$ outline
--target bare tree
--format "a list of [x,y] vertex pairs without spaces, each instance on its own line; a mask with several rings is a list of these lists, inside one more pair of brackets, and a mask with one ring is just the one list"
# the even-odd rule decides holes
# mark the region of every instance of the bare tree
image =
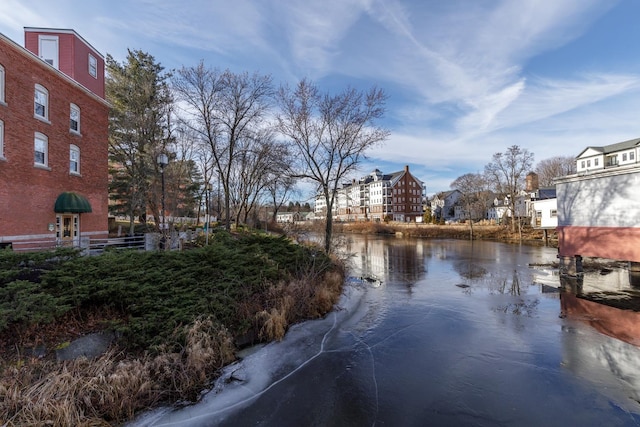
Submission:
[[271,219],[275,223],[279,211],[287,200],[291,194],[295,194],[295,186],[296,182],[291,166],[293,159],[291,155],[291,151],[286,144],[277,144],[273,153],[276,163],[267,178],[266,195],[269,199],[269,203],[273,206],[273,213]]
[[477,173],[467,173],[457,178],[450,185],[451,188],[461,192],[460,201],[462,204],[464,217],[468,220],[470,228],[470,240],[473,240],[473,224],[474,220],[483,219],[487,208],[488,190],[487,181],[485,175]]
[[535,166],[535,171],[538,176],[539,185],[542,187],[549,187],[554,185],[554,178],[567,175],[574,174],[576,171],[576,162],[574,157],[568,156],[558,156],[542,160]]
[[239,184],[233,179],[242,179],[242,170],[236,169],[243,166],[243,152],[247,141],[255,140],[257,134],[265,125],[265,117],[269,109],[273,90],[271,77],[257,74],[250,75],[246,73],[236,74],[228,70],[223,72],[216,69],[209,69],[201,62],[198,66],[187,68],[183,67],[172,81],[175,95],[188,106],[185,114],[188,118],[187,122],[209,146],[224,193],[225,225],[228,231],[231,227],[231,204],[232,190]]
[[[508,199],[509,207],[512,218],[512,232],[515,232],[515,222],[517,216],[516,207],[516,199],[521,191],[524,187],[524,181],[526,174],[531,169],[534,158],[534,154],[514,144],[503,153],[495,153],[490,163],[485,166],[485,174],[489,182],[500,195],[506,195]],[[522,238],[520,221],[517,221],[520,234],[520,239]]]
[[239,152],[237,172],[239,176],[235,183],[235,191],[232,190],[234,202],[234,210],[237,222],[247,223],[250,215],[255,208],[259,200],[266,192],[270,177],[279,173],[286,172],[286,168],[280,171],[281,161],[279,156],[283,151],[283,144],[274,142],[273,132],[269,129],[265,129],[255,134],[253,138],[247,139],[245,144]]
[[324,242],[325,251],[330,253],[333,223],[332,211],[338,187],[345,178],[365,157],[366,150],[386,139],[389,134],[388,130],[376,125],[375,121],[384,115],[386,96],[383,91],[374,87],[365,93],[349,88],[336,95],[321,94],[314,84],[304,79],[293,89],[282,86],[277,95],[281,110],[278,116],[278,130],[292,142],[298,162],[296,176],[314,182],[325,200],[327,206]]

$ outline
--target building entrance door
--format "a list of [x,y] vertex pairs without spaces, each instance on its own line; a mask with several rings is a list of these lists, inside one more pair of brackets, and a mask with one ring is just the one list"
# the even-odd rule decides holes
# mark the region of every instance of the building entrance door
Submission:
[[64,214],[62,215],[58,215],[57,219],[58,225],[57,236],[62,246],[73,246],[77,244],[78,230],[78,215],[70,214]]

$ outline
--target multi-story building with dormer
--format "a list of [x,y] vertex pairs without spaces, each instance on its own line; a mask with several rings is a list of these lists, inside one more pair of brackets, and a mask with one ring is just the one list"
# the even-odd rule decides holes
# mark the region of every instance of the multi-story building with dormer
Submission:
[[[333,210],[335,219],[339,221],[378,221],[389,220],[405,222],[421,222],[423,218],[423,209],[425,197],[425,190],[423,182],[410,173],[408,165],[403,170],[389,174],[383,174],[378,168],[365,177],[343,184],[336,195],[336,199]],[[323,195],[317,195],[315,208],[316,218],[321,218],[326,209],[326,203]]]
[[0,33],[0,246],[11,246],[15,250],[54,246],[62,244],[79,245],[82,239],[91,237],[102,238],[108,235],[107,189],[108,175],[108,119],[109,105],[104,98],[104,57],[75,31],[39,28],[25,28],[25,48]]
[[630,140],[604,146],[591,146],[584,149],[576,158],[577,173],[556,179],[559,255],[568,270],[573,270],[580,265],[574,261],[578,257],[587,256],[629,261],[640,266],[640,200],[637,196],[640,192],[640,138]]

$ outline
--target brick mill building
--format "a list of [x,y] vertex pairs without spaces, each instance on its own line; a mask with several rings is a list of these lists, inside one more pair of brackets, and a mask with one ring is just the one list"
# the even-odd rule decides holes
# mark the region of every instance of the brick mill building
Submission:
[[104,57],[73,30],[25,28],[25,49],[0,33],[0,247],[10,246],[17,250],[58,245],[77,245],[89,238],[105,238],[108,233],[108,119],[109,105],[104,98]]
[[[425,193],[424,183],[411,173],[407,164],[403,170],[389,174],[383,174],[380,170],[376,169],[368,175],[352,182],[343,184],[338,190],[334,204],[334,218],[339,221],[377,221],[390,220],[404,222],[422,222]],[[317,218],[323,218],[326,210],[326,204],[322,195],[317,195],[315,203],[315,213]]]

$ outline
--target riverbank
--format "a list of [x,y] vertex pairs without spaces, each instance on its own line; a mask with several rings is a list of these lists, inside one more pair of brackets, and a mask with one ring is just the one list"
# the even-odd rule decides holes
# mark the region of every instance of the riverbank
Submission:
[[[246,344],[281,339],[290,325],[305,320],[320,317],[330,311],[341,294],[345,274],[341,265],[313,248],[293,244],[286,238],[249,233],[232,236],[222,232],[211,238],[209,246],[182,252],[143,252],[115,251],[96,257],[81,257],[72,251],[63,251],[53,254],[18,254],[8,251],[0,252],[0,308],[3,314],[0,324],[1,381],[0,386],[0,425],[117,425],[133,418],[136,413],[164,402],[193,401],[209,386],[221,368],[235,359],[237,349]],[[117,337],[110,351],[98,358],[60,361],[57,355],[75,339],[93,332],[111,332]]]
[[[446,225],[432,224],[391,222],[387,223],[365,222],[353,222],[351,223],[336,223],[335,228],[336,232],[366,234],[400,234],[407,237],[414,237],[469,240],[472,233],[468,224],[450,224]],[[547,230],[547,237],[545,241],[545,231],[524,225],[521,236],[519,231],[512,232],[509,226],[486,223],[473,224],[473,240],[486,240],[510,243],[523,243],[535,245],[547,245],[551,247],[557,247],[558,241],[555,230]]]

